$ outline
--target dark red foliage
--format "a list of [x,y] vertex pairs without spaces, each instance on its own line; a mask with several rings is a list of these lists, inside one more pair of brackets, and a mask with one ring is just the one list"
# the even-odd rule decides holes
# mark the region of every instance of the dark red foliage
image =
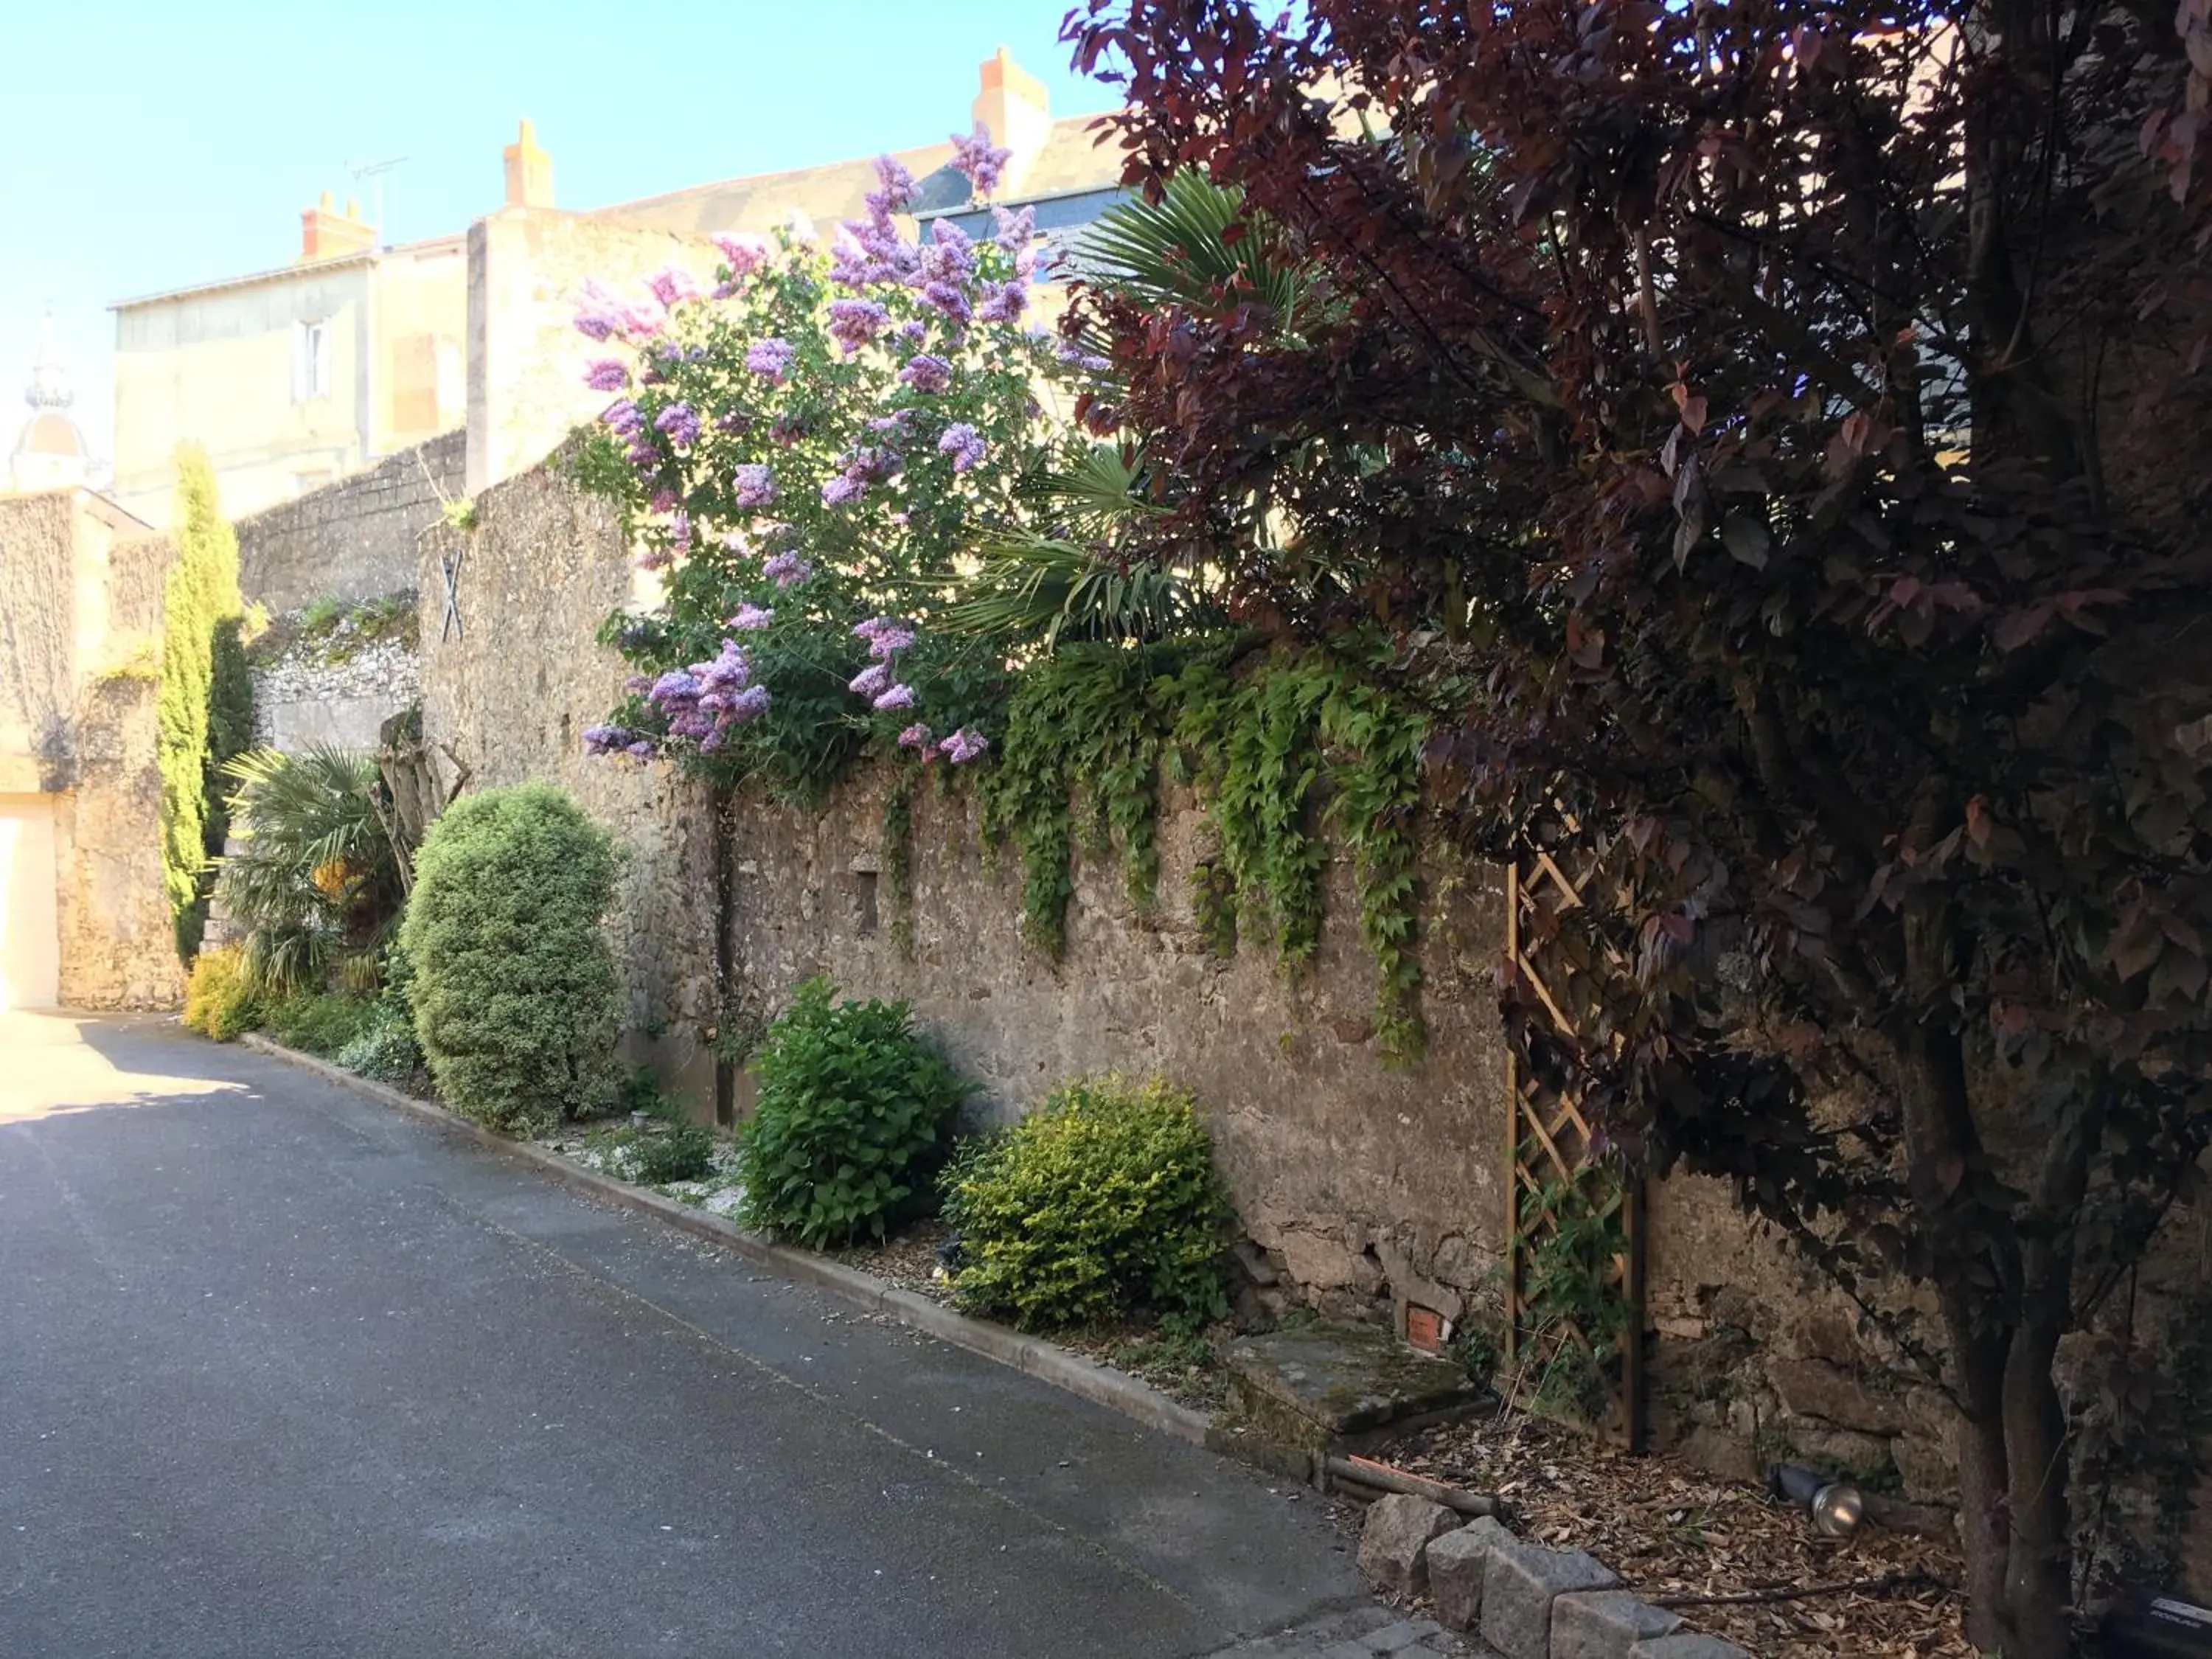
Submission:
[[[1550,922],[1579,972],[1575,1040],[1508,984],[1508,1022],[1528,1060],[1587,1090],[1632,1156],[1723,1173],[1850,1283],[1901,1273],[1934,1286],[1942,1317],[1929,1362],[1958,1400],[1974,1638],[2015,1659],[2064,1654],[2074,1546],[2055,1351],[2149,1246],[2212,1136],[2212,379],[2204,371],[2212,288],[2203,264],[2212,193],[2199,154],[2212,58],[2207,4],[1755,5],[1318,0],[1273,23],[1224,0],[1103,0],[1067,22],[1078,64],[1125,86],[1128,179],[1148,185],[1187,166],[1244,189],[1253,234],[1314,273],[1313,299],[1295,319],[1267,316],[1242,294],[1149,312],[1106,290],[1080,297],[1073,324],[1109,337],[1125,390],[1095,420],[1135,432],[1176,483],[1170,537],[1231,570],[1244,613],[1319,632],[1380,617],[1404,639],[1408,672],[1480,672],[1485,690],[1432,757],[1474,845],[1572,842],[1606,858],[1605,898]],[[1263,514],[1291,550],[1257,556]]]

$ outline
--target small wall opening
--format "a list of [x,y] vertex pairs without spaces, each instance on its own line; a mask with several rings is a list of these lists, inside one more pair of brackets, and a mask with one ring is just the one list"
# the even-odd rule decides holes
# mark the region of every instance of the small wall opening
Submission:
[[855,872],[856,892],[855,897],[857,931],[860,937],[874,936],[878,932],[879,924],[878,872],[871,871]]

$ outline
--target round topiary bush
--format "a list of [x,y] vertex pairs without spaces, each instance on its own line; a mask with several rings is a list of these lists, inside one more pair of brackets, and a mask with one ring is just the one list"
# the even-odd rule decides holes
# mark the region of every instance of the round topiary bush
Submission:
[[411,971],[410,988],[416,1035],[433,1079],[448,1103],[490,1126],[511,1131],[545,1119],[579,1115],[603,1104],[611,1092],[621,999],[615,963],[599,922],[611,899],[617,859],[611,839],[559,790],[532,782],[462,797],[433,825],[421,850],[399,940]]
[[753,1066],[758,1082],[756,1113],[739,1127],[738,1143],[748,1223],[813,1247],[842,1243],[864,1233],[881,1239],[890,1224],[927,1204],[951,1121],[967,1090],[951,1066],[915,1035],[907,1003],[835,1001],[833,987],[819,977],[799,987],[793,1005],[770,1025]]
[[1142,1083],[1109,1076],[1072,1079],[1006,1133],[979,1143],[946,1173],[944,1214],[957,1233],[963,1261],[954,1285],[963,1305],[1030,1327],[1061,1327],[1147,1311],[1178,1328],[1193,1329],[1227,1312],[1223,1259],[1232,1212],[1192,1097],[1157,1078]]

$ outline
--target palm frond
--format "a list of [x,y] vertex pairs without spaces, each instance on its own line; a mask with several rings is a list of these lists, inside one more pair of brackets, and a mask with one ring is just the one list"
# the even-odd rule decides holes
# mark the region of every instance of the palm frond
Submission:
[[1243,190],[1214,183],[1200,173],[1188,169],[1171,176],[1158,202],[1133,198],[1109,208],[1077,240],[1069,263],[1079,276],[1154,309],[1177,304],[1206,311],[1247,302],[1268,308],[1282,331],[1293,332],[1316,289],[1313,269],[1287,254],[1270,224],[1245,209]]

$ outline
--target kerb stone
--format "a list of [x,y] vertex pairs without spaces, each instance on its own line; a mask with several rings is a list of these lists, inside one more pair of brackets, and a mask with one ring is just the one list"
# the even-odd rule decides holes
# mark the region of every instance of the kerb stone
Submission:
[[1639,1641],[1668,1636],[1679,1629],[1682,1621],[1675,1613],[1650,1605],[1624,1589],[1562,1594],[1553,1602],[1550,1659],[1626,1659]]
[[1493,1548],[1516,1542],[1513,1534],[1495,1518],[1486,1516],[1437,1538],[1427,1546],[1425,1560],[1437,1620],[1450,1631],[1471,1631],[1479,1619],[1488,1557]]
[[1751,1659],[1747,1652],[1732,1643],[1702,1633],[1682,1632],[1638,1642],[1630,1650],[1630,1659]]
[[1398,1595],[1418,1595],[1428,1587],[1425,1554],[1430,1540],[1451,1529],[1458,1519],[1452,1510],[1429,1499],[1395,1493],[1380,1498],[1367,1510],[1356,1559],[1361,1576],[1373,1591]]
[[1609,1589],[1619,1586],[1619,1577],[1584,1552],[1553,1552],[1520,1542],[1492,1548],[1486,1564],[1480,1620],[1481,1636],[1509,1659],[1550,1659],[1553,1606],[1557,1597],[1571,1592]]

